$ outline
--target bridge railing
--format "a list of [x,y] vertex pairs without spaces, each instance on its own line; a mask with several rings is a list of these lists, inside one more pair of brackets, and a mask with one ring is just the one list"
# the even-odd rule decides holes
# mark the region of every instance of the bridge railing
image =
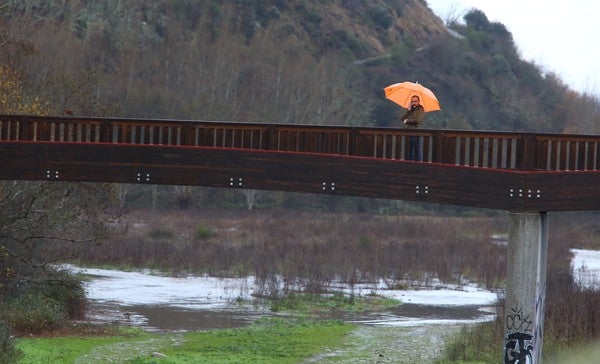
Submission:
[[422,153],[424,162],[452,164],[460,166],[522,170],[571,170],[575,171],[600,170],[600,135],[577,135],[499,132],[351,127],[196,121],[157,120],[142,120],[107,118],[46,117],[34,116],[0,115],[0,141],[104,143],[174,146],[189,146],[303,152],[402,160],[408,160],[409,137],[418,137],[421,141]]
[[450,164],[488,168],[516,169],[520,168],[519,162],[521,154],[519,148],[523,143],[522,135],[514,133],[492,133],[470,132],[466,133],[462,132],[441,132],[440,138],[442,145],[441,149],[445,151],[440,157],[441,162]]
[[556,135],[538,135],[536,138],[536,148],[535,155],[537,158],[534,162],[536,169],[555,170],[600,170],[600,136],[578,136]]

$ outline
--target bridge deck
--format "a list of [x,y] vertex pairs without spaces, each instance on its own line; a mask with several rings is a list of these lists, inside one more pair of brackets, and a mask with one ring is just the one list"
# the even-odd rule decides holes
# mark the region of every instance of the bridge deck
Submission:
[[[0,167],[0,179],[53,180],[193,185],[229,188],[262,189],[360,196],[461,205],[516,211],[600,210],[600,136],[578,135],[437,130],[421,130],[193,121],[47,117],[0,115],[0,151],[3,161]],[[422,139],[424,162],[407,161],[409,136],[417,136]]]

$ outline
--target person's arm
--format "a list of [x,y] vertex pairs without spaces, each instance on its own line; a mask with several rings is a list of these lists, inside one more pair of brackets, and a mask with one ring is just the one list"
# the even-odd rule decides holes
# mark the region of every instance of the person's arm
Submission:
[[410,115],[410,110],[407,111],[401,116],[400,120],[405,123],[406,123],[406,122]]
[[413,110],[413,116],[412,114],[413,123],[412,125],[419,127],[423,124],[425,113],[424,109],[422,107],[416,108],[418,109]]

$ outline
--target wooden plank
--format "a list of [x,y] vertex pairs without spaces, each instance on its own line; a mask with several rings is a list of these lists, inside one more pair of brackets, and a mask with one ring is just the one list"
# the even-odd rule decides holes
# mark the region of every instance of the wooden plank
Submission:
[[526,190],[528,194],[525,204],[525,209],[531,211],[573,211],[600,210],[600,171],[591,171],[583,172],[579,171],[559,172],[528,172],[526,176]]
[[230,188],[232,182],[242,188],[275,190],[357,196],[459,205],[508,210],[523,210],[523,200],[515,195],[511,196],[509,191],[523,185],[523,174],[515,172],[392,160],[299,153],[267,152],[215,148],[161,147],[118,144],[31,143],[2,143],[0,151],[7,161],[0,169],[0,179],[54,180],[194,185]]

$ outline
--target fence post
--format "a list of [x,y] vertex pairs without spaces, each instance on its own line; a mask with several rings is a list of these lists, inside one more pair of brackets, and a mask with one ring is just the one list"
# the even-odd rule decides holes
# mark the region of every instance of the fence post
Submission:
[[433,163],[442,163],[442,155],[443,151],[442,138],[443,134],[439,131],[433,131],[431,134],[433,138],[432,143],[432,153],[431,158]]
[[521,140],[520,147],[518,147],[518,155],[522,156],[518,162],[518,169],[523,170],[534,170],[536,166],[537,151],[536,148],[536,134],[522,134]]
[[505,336],[504,341],[504,364],[521,363],[540,364],[543,340],[543,324],[546,278],[548,227],[547,212],[511,212],[509,218],[508,268],[506,297],[504,311]]
[[111,124],[109,120],[101,120],[100,127],[100,140],[98,140],[102,143],[110,143],[111,141]]

